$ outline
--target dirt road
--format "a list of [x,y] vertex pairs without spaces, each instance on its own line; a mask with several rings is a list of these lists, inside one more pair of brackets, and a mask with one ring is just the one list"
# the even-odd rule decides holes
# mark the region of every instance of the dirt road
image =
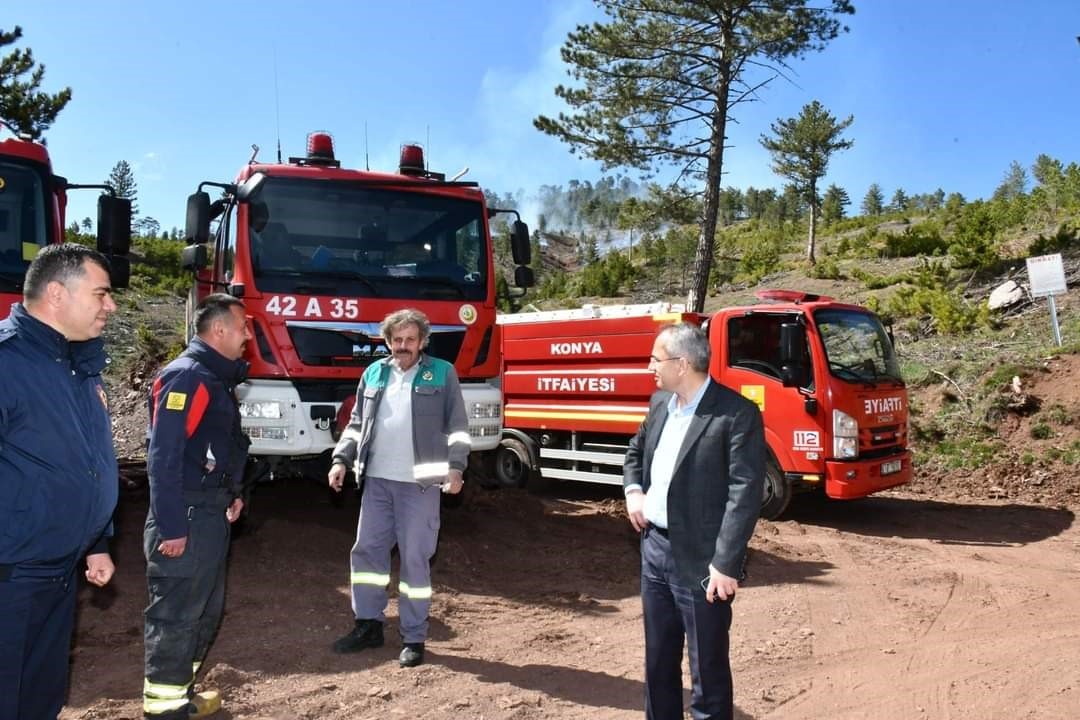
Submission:
[[[643,645],[637,583],[636,539],[624,518],[618,495],[604,489],[562,488],[560,498],[505,491],[475,494],[462,509],[444,511],[428,663],[412,671],[397,668],[396,605],[391,601],[387,647],[345,658],[330,653],[330,642],[351,626],[346,567],[358,507],[355,496],[338,505],[314,485],[286,484],[259,488],[254,531],[234,541],[225,624],[207,662],[207,681],[224,690],[227,718],[478,718],[503,720],[641,717]],[[799,503],[788,521],[760,524],[752,546],[748,583],[736,600],[733,639],[737,718],[917,719],[1080,718],[1080,535],[1070,510],[1007,504],[960,504],[894,494],[849,504]],[[82,589],[71,691],[62,719],[141,718],[141,609],[145,601],[140,539],[146,492],[135,488],[122,496],[116,553],[120,572],[109,590]]]

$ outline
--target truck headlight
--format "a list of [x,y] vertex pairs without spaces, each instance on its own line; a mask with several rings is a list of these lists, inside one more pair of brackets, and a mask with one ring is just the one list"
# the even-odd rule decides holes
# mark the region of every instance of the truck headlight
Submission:
[[839,410],[833,409],[833,457],[840,459],[852,459],[858,457],[858,423],[853,417]]
[[283,418],[282,405],[279,401],[269,401],[247,402],[243,401],[239,403],[239,409],[241,417],[247,419],[279,419]]

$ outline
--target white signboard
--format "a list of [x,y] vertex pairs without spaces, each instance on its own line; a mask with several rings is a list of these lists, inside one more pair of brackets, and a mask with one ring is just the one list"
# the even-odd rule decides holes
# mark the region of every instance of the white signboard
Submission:
[[1050,255],[1031,257],[1026,260],[1032,296],[1037,297],[1051,296],[1057,294],[1064,294],[1067,290],[1061,253]]

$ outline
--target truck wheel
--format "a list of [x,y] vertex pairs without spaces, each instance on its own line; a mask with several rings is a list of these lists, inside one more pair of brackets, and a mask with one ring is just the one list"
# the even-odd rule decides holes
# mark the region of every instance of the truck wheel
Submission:
[[526,487],[529,483],[529,477],[532,473],[528,449],[523,442],[514,438],[507,438],[502,440],[499,446],[496,450],[494,467],[496,478],[503,487]]
[[792,484],[788,481],[776,461],[771,456],[767,458],[763,498],[760,514],[763,519],[775,520],[782,516],[791,501],[793,490]]

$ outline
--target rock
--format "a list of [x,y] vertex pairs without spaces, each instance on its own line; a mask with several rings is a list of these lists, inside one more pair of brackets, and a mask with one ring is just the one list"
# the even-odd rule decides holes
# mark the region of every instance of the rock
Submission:
[[1014,281],[1010,280],[995,288],[991,293],[988,300],[988,307],[992,310],[996,310],[1012,306],[1024,299],[1024,289]]

